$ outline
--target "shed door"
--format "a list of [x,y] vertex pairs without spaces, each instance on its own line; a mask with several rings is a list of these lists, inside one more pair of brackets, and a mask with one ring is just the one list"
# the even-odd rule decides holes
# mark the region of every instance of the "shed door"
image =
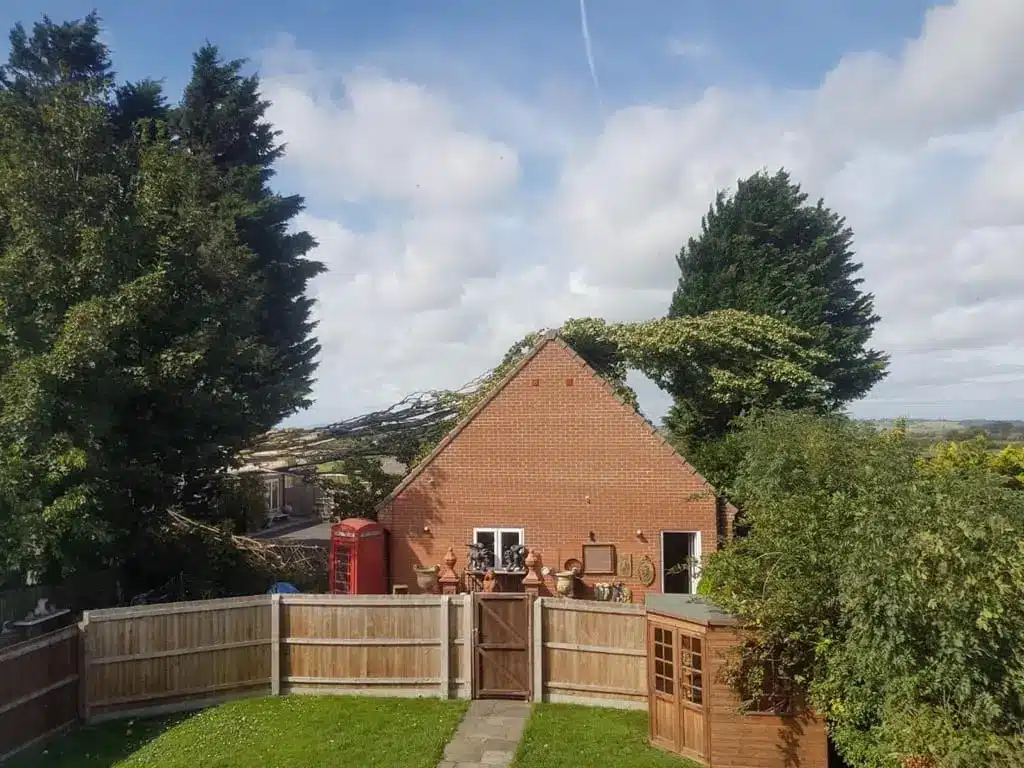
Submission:
[[680,750],[678,707],[676,676],[676,647],[675,630],[649,621],[648,625],[650,654],[649,655],[649,713],[650,737],[653,742],[669,750],[676,751]]
[[701,758],[707,758],[706,719],[704,701],[704,668],[703,637],[682,632],[677,632],[678,664],[678,675],[677,680],[679,704],[680,732],[682,752]]
[[649,621],[649,640],[651,651],[649,659],[649,716],[651,741],[662,747],[687,756],[705,760],[708,752],[703,687],[703,639],[699,636],[686,634],[674,627]]

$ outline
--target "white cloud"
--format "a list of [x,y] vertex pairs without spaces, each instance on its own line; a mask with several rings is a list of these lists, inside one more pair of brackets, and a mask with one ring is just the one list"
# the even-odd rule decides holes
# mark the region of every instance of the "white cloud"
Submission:
[[[864,277],[883,319],[875,343],[893,352],[892,376],[857,410],[869,415],[893,415],[916,408],[919,415],[1024,415],[1024,398],[1018,393],[1024,358],[1018,338],[1024,317],[1024,271],[1018,267],[1024,244],[1024,46],[1024,4],[1014,0],[963,0],[928,12],[919,35],[892,58],[865,52],[846,56],[810,91],[710,89],[693,102],[629,105],[609,117],[598,135],[588,135],[571,116],[509,97],[506,91],[460,97],[377,72],[328,72],[297,51],[265,81],[275,120],[290,148],[283,168],[300,181],[319,217],[302,221],[322,242],[318,254],[332,269],[316,283],[323,356],[315,410],[302,419],[320,422],[387,404],[410,390],[457,386],[494,364],[509,344],[528,330],[585,314],[632,320],[664,314],[677,274],[673,255],[698,226],[716,191],[761,168],[788,167],[809,193],[843,213],[855,231]],[[337,202],[391,206],[368,227],[354,224]],[[498,103],[515,124],[505,130],[469,108]],[[523,159],[540,151],[551,185],[531,180],[538,170]],[[643,386],[640,398],[658,416],[665,402]]]

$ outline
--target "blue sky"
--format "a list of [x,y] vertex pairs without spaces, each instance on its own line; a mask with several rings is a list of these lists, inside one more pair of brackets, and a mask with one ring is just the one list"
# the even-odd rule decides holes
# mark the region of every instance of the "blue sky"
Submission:
[[[854,226],[866,283],[883,318],[875,342],[893,354],[891,377],[853,410],[863,416],[1024,417],[1024,351],[1015,330],[1024,322],[1024,273],[1018,266],[1024,233],[1024,135],[1024,4],[1017,0],[918,1],[588,0],[586,11],[600,93],[595,93],[584,47],[579,0],[376,0],[372,2],[137,2],[99,5],[120,76],[163,78],[173,99],[188,77],[191,53],[207,39],[260,70],[273,119],[290,147],[277,181],[284,191],[306,194],[309,208],[300,223],[317,237],[330,272],[314,284],[323,350],[315,407],[293,423],[321,423],[389,404],[410,390],[457,386],[490,367],[523,332],[586,314],[619,321],[662,315],[677,274],[672,255],[695,228],[715,191],[760,168],[788,167],[813,197],[822,196]],[[5,0],[0,21],[32,23],[41,11],[37,1]],[[53,1],[44,10],[55,20],[82,17],[93,4]],[[638,382],[642,406],[657,419],[667,403],[648,382]]]

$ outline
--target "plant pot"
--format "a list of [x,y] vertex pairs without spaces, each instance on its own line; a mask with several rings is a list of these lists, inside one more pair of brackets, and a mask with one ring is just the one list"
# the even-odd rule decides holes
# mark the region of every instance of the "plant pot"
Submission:
[[414,569],[416,574],[417,584],[420,589],[426,592],[432,592],[436,591],[438,585],[439,571],[439,565],[426,567],[417,565]]
[[555,573],[556,580],[555,584],[556,592],[560,597],[571,597],[573,593],[575,575],[575,571],[562,571]]

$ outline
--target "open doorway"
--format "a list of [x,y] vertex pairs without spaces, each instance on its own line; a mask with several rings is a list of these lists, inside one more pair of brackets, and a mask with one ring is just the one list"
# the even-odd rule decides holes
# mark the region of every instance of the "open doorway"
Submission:
[[664,531],[661,535],[662,592],[668,594],[695,594],[699,580],[699,562],[701,549],[700,532],[672,531]]

